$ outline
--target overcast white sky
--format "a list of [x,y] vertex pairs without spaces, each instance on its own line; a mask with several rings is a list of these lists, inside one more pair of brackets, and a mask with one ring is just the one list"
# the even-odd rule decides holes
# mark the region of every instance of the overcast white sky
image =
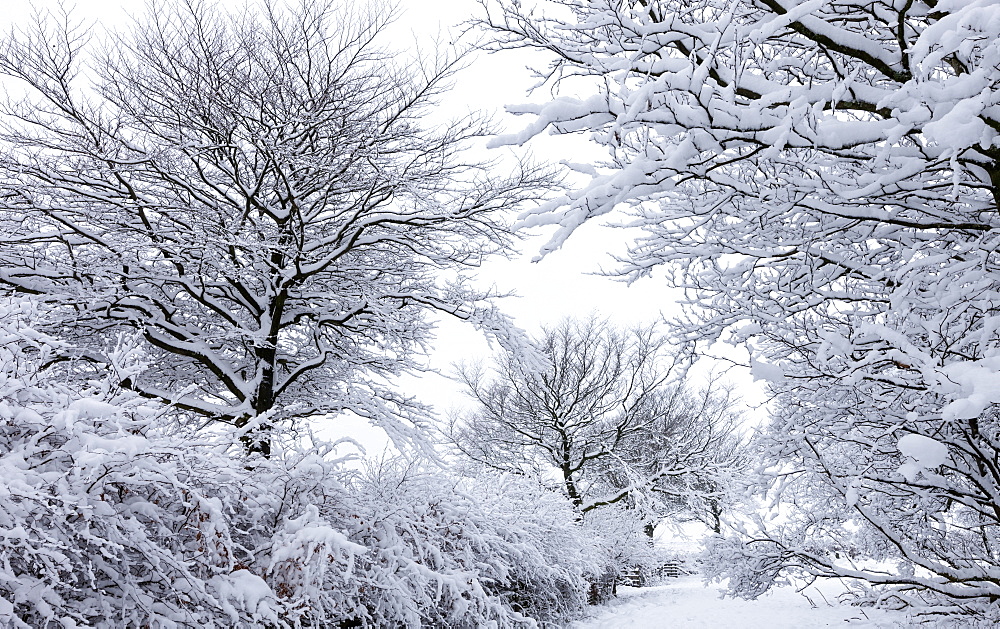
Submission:
[[[478,275],[483,285],[495,284],[501,292],[516,292],[519,296],[502,300],[502,307],[522,327],[532,332],[541,325],[555,322],[567,316],[585,316],[593,310],[622,324],[649,322],[675,311],[674,295],[656,280],[643,280],[631,286],[592,273],[615,265],[608,255],[609,250],[623,251],[625,235],[620,231],[587,224],[560,250],[538,263],[530,262],[545,236],[524,242],[523,255],[513,260],[498,259],[486,265]],[[530,60],[525,54],[503,53],[495,55],[481,55],[460,75],[456,88],[442,106],[459,114],[471,110],[487,109],[498,112],[501,123],[509,129],[516,129],[522,122],[501,112],[504,105],[545,99],[546,89],[532,96],[526,93],[533,81],[523,66]],[[481,9],[476,0],[401,0],[396,28],[399,46],[414,37],[427,41],[440,32],[446,42],[457,36],[457,25]],[[482,336],[467,325],[445,321],[439,328],[437,348],[431,360],[432,366],[447,371],[453,361],[487,357],[491,350]],[[129,28],[128,12],[141,13],[145,3],[116,0],[71,0],[81,18],[98,20],[110,29]],[[429,376],[418,382],[406,381],[405,386],[442,411],[464,402],[454,383],[438,376]],[[544,138],[530,146],[536,158],[555,161],[570,157],[577,162],[586,161],[587,143],[581,138],[571,141]],[[55,0],[8,0],[0,25],[27,18],[32,7],[57,7]],[[359,427],[341,424],[347,433],[358,433]],[[225,0],[226,5],[237,6],[243,1]],[[753,387],[748,385],[750,397],[758,397]]]

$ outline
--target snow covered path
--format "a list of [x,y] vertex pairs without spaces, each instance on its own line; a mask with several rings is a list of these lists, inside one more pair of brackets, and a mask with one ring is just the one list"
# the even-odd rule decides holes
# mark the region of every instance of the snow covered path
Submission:
[[755,601],[736,599],[719,599],[718,586],[704,587],[700,577],[683,577],[662,586],[643,588],[619,587],[619,599],[595,611],[591,618],[572,624],[571,629],[730,629],[806,629],[826,627],[840,627],[846,629],[886,629],[908,626],[901,614],[837,604],[835,597],[825,591],[826,598],[813,586],[799,594],[792,588],[777,589]]

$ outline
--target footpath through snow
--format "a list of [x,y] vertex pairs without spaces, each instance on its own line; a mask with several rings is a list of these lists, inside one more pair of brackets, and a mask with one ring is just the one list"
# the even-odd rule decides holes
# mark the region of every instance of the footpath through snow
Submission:
[[807,629],[825,627],[841,627],[847,629],[888,629],[908,626],[902,614],[838,604],[835,594],[828,587],[822,592],[813,585],[798,593],[793,587],[777,588],[755,601],[727,598],[721,600],[718,586],[705,587],[700,577],[692,576],[672,580],[666,585],[642,588],[619,587],[619,598],[607,606],[597,609],[591,617],[571,625],[571,629],[693,629],[697,628],[714,629]]

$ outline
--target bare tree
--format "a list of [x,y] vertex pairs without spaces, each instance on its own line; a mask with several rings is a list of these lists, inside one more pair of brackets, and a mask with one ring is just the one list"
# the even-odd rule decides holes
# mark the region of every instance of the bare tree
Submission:
[[124,326],[141,332],[152,359],[149,371],[120,384],[190,414],[239,427],[248,451],[269,453],[268,425],[351,410],[400,435],[412,403],[383,384],[387,378],[417,366],[413,358],[429,340],[428,311],[446,312],[490,328],[488,307],[461,282],[443,283],[439,272],[459,270],[506,246],[508,234],[498,212],[538,195],[551,181],[545,173],[527,166],[505,178],[489,175],[489,165],[466,160],[462,151],[491,128],[475,115],[434,126],[426,121],[464,61],[462,52],[442,52],[411,59],[382,45],[396,10],[390,3],[350,9],[324,0],[302,0],[289,6],[265,0],[235,12],[202,0],[156,2],[126,35],[112,35],[98,52],[89,47],[90,32],[67,13],[43,15],[0,47],[0,73],[26,87],[26,97],[6,102],[0,124],[0,286],[40,296],[63,307],[65,325],[90,346],[86,358],[105,365],[104,342]]
[[[740,440],[735,398],[714,384],[698,391],[673,381],[677,359],[654,325],[623,330],[592,317],[584,321],[567,320],[542,332],[533,345],[545,363],[538,366],[509,351],[502,352],[495,362],[492,375],[481,366],[462,368],[461,377],[477,404],[470,412],[451,418],[448,437],[465,456],[492,469],[543,475],[553,468],[559,472],[565,492],[581,513],[621,502],[642,510],[642,519],[654,520],[663,514],[664,501],[692,507],[714,500],[717,508],[722,494],[709,486],[718,472],[737,464]],[[715,527],[718,515],[705,517]]]

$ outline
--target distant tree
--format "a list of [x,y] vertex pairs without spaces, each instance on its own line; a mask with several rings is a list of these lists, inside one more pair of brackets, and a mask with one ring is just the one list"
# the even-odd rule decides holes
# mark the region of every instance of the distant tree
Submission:
[[[662,387],[653,397],[652,404],[644,413],[650,421],[623,441],[614,455],[596,463],[597,475],[607,486],[607,497],[592,504],[596,506],[618,500],[623,492],[643,488],[628,497],[630,503],[643,502],[657,517],[670,516],[679,519],[696,519],[718,534],[722,530],[724,514],[735,505],[736,479],[749,470],[750,454],[743,430],[745,419],[740,409],[740,403],[730,385],[720,384],[718,378],[712,377],[702,388],[696,388],[684,383]],[[656,518],[647,524],[647,533],[652,536]]]
[[[775,424],[767,439],[766,497],[782,516],[743,541],[751,564],[854,579],[879,587],[871,597],[933,615],[957,614],[961,625],[997,623],[1000,519],[1000,442],[998,438],[1000,318],[1000,115],[995,96],[1000,85],[1000,22],[995,2],[910,1],[668,0],[566,2],[485,2],[489,15],[483,20],[499,47],[531,47],[551,56],[541,77],[585,93],[514,109],[537,117],[526,130],[504,141],[520,143],[540,132],[588,133],[608,159],[577,170],[592,179],[578,190],[524,215],[524,224],[558,226],[550,251],[582,223],[625,205],[644,232],[623,262],[622,273],[635,278],[666,267],[672,283],[685,289],[692,307],[678,323],[678,336],[707,345],[721,339],[748,347],[755,375],[768,381],[775,396]],[[876,571],[854,562],[855,550],[883,558]]]
[[717,478],[740,461],[739,415],[734,397],[713,383],[698,391],[671,381],[677,359],[654,326],[620,329],[595,318],[567,321],[543,331],[532,345],[543,364],[535,364],[510,351],[503,351],[494,363],[492,373],[480,366],[462,368],[461,375],[476,404],[469,412],[453,417],[447,434],[460,452],[472,460],[495,470],[543,476],[556,469],[565,493],[581,513],[620,503],[637,510],[640,518],[652,525],[664,514],[665,504],[681,505],[717,529],[722,495]]
[[203,0],[157,2],[123,35],[110,34],[100,51],[88,47],[92,32],[66,13],[44,14],[0,45],[0,72],[20,98],[8,98],[0,124],[0,286],[59,304],[85,358],[107,364],[106,349],[121,328],[140,332],[151,355],[148,370],[122,380],[122,386],[206,421],[238,427],[248,451],[269,454],[268,427],[347,410],[370,419],[399,436],[413,417],[412,402],[385,385],[386,380],[418,365],[413,357],[430,341],[429,313],[444,312],[491,327],[483,295],[441,279],[506,246],[508,235],[499,212],[537,194],[551,182],[545,173],[528,166],[508,177],[492,177],[488,164],[466,160],[464,149],[491,129],[476,115],[437,124],[428,119],[464,62],[464,53],[439,51],[413,59],[385,48],[386,29],[396,13],[389,4],[350,8],[322,0],[303,0],[287,5],[263,0],[234,11]]

